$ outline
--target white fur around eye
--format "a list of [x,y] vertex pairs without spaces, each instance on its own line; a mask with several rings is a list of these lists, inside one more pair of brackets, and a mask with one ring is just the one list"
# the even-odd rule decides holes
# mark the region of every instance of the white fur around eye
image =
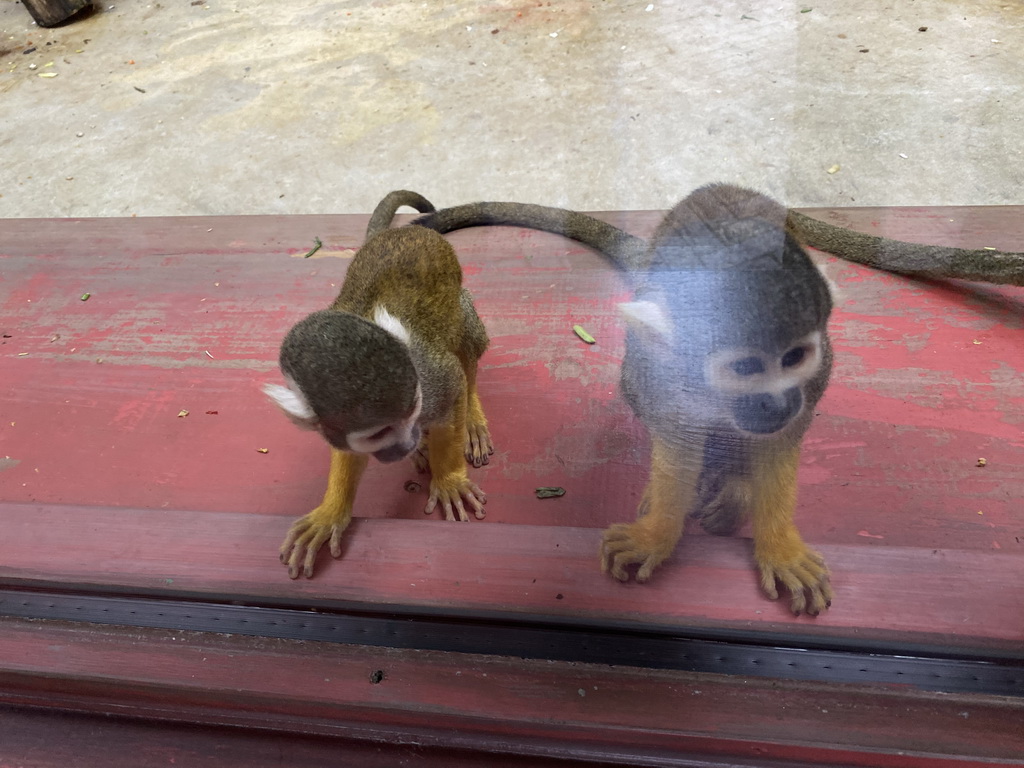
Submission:
[[411,336],[409,331],[399,319],[389,313],[385,307],[381,305],[377,305],[374,310],[374,322],[379,326],[394,336],[408,346]]
[[264,384],[263,391],[288,417],[297,422],[314,422],[317,417],[302,394],[290,388],[274,384]]

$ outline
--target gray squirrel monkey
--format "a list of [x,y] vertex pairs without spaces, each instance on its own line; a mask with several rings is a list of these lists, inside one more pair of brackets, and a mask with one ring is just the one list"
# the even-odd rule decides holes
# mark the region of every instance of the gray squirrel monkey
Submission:
[[425,513],[429,514],[440,504],[447,520],[468,520],[467,507],[479,518],[484,517],[485,494],[468,478],[466,460],[479,467],[488,462],[493,446],[476,387],[477,365],[490,341],[462,281],[462,271],[451,245],[439,234],[420,227],[388,228],[396,210],[404,204],[426,213],[435,208],[415,192],[390,193],[376,208],[368,226],[366,242],[353,258],[338,297],[330,308],[310,314],[292,327],[281,344],[279,364],[288,386],[266,385],[265,392],[297,426],[320,432],[333,449],[326,493],[321,504],[292,525],[280,549],[281,562],[288,564],[289,577],[312,576],[318,550],[327,542],[334,557],[341,555],[341,536],[351,520],[357,487],[370,455],[384,463],[411,456],[420,468],[425,459],[432,475]]
[[796,240],[786,230],[786,209],[761,194],[729,185],[711,185],[696,190],[668,213],[648,243],[591,217],[571,211],[510,203],[480,203],[444,209],[416,219],[413,224],[443,233],[466,227],[500,223],[554,232],[575,239],[605,255],[632,280],[635,296],[620,307],[628,327],[620,385],[625,399],[652,435],[651,470],[635,522],[613,525],[602,534],[601,566],[619,580],[627,581],[634,565],[636,581],[645,582],[677,546],[688,513],[700,518],[704,527],[715,533],[732,533],[749,517],[753,522],[755,559],[766,595],[777,599],[779,583],[790,591],[792,611],[816,615],[829,606],[832,596],[828,570],[821,556],[804,543],[794,522],[800,445],[831,374],[832,354],[826,325],[833,305],[826,281]]
[[1024,254],[921,245],[870,236],[789,211],[759,193],[720,183],[700,188],[669,212],[649,242],[575,211],[515,203],[476,203],[436,211],[412,222],[442,233],[482,225],[509,225],[552,232],[577,240],[604,255],[633,281],[635,300],[621,306],[627,325],[626,350],[621,372],[621,389],[630,406],[652,434],[651,474],[634,523],[613,525],[603,534],[601,565],[619,580],[629,580],[628,567],[637,566],[636,581],[646,581],[679,541],[687,512],[699,518],[704,528],[719,535],[734,532],[748,517],[753,520],[755,558],[765,593],[775,600],[780,582],[790,593],[792,611],[816,615],[831,604],[829,574],[822,557],[804,544],[793,521],[800,444],[830,377],[832,357],[827,325],[832,305],[827,285],[800,245],[809,245],[873,267],[913,276],[957,278],[1024,286]]

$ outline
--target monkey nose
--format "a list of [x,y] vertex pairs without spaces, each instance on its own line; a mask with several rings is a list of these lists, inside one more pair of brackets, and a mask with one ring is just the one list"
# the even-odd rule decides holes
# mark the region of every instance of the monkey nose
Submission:
[[798,388],[793,388],[779,395],[764,393],[738,398],[734,411],[737,426],[746,431],[757,434],[769,434],[782,430],[802,409],[802,397]]
[[418,441],[410,443],[399,443],[377,451],[372,454],[377,460],[383,463],[393,463],[404,458],[413,452],[418,445]]

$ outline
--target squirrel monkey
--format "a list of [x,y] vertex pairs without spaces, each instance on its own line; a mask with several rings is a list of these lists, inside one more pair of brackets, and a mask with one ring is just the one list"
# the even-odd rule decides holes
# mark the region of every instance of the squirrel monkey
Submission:
[[634,566],[636,581],[645,582],[676,547],[688,513],[700,517],[705,528],[715,533],[732,533],[750,516],[754,529],[754,554],[765,593],[776,599],[780,583],[790,591],[792,611],[817,614],[831,603],[829,573],[822,557],[803,542],[794,522],[800,444],[829,380],[832,358],[827,326],[832,304],[827,284],[803,249],[785,230],[786,209],[760,194],[733,186],[715,184],[697,190],[667,214],[649,243],[583,214],[538,206],[498,203],[481,203],[441,210],[412,222],[442,233],[490,223],[523,226],[563,234],[600,251],[632,278],[634,299],[620,307],[627,323],[626,349],[621,371],[621,388],[627,402],[652,435],[651,470],[635,522],[613,525],[602,534],[601,565],[617,579],[627,581]]
[[1024,285],[1024,254],[927,246],[868,236],[793,212],[752,191],[721,184],[699,188],[667,215],[649,242],[579,212],[517,203],[474,203],[431,213],[412,222],[442,233],[482,225],[520,226],[561,234],[594,248],[631,277],[637,295],[621,308],[628,326],[621,380],[623,395],[653,435],[650,477],[634,523],[614,525],[603,534],[601,565],[620,580],[629,580],[628,567],[637,566],[635,578],[643,582],[672,551],[682,533],[685,513],[690,512],[713,534],[732,533],[749,517],[753,520],[755,558],[765,593],[775,600],[780,583],[790,591],[792,612],[816,615],[830,605],[832,593],[824,560],[803,542],[793,521],[799,449],[815,407],[828,385],[832,359],[827,323],[832,304],[827,285],[802,248],[800,242],[876,268],[917,276],[950,277],[1016,285]]
[[330,308],[312,313],[291,327],[281,346],[279,364],[288,386],[266,385],[265,392],[297,426],[320,432],[332,448],[327,488],[322,504],[292,525],[280,549],[281,561],[289,566],[289,577],[312,576],[317,552],[328,541],[333,557],[341,557],[341,535],[350,522],[358,483],[371,455],[386,464],[411,455],[419,466],[424,451],[432,475],[425,513],[429,514],[440,504],[446,519],[468,521],[467,506],[479,518],[484,517],[485,493],[468,478],[465,460],[480,468],[494,450],[476,387],[477,365],[490,342],[467,290],[462,287],[462,272],[453,248],[441,235],[423,228],[388,228],[397,208],[406,204],[424,213],[435,209],[428,201],[412,192],[392,192],[378,205],[368,226],[367,240],[350,263],[341,291]]

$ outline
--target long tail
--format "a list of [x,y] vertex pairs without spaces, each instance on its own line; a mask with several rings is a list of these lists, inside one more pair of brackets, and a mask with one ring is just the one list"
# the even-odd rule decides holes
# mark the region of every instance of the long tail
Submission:
[[646,241],[588,215],[564,209],[528,204],[504,202],[481,202],[443,209],[414,220],[411,224],[425,227],[444,234],[461,229],[481,226],[500,225],[534,229],[561,235],[579,242],[606,256],[616,267],[628,273],[637,271],[641,256],[647,249]]
[[994,250],[970,250],[912,243],[873,236],[830,224],[790,210],[787,221],[787,229],[801,242],[844,259],[887,271],[916,277],[939,278],[953,278],[1007,285],[1024,286],[1024,253],[1003,252]]
[[384,230],[390,228],[391,223],[398,208],[405,206],[411,207],[422,213],[432,213],[436,208],[424,197],[415,192],[404,190],[396,190],[386,195],[376,207],[369,221],[366,234],[366,240]]

